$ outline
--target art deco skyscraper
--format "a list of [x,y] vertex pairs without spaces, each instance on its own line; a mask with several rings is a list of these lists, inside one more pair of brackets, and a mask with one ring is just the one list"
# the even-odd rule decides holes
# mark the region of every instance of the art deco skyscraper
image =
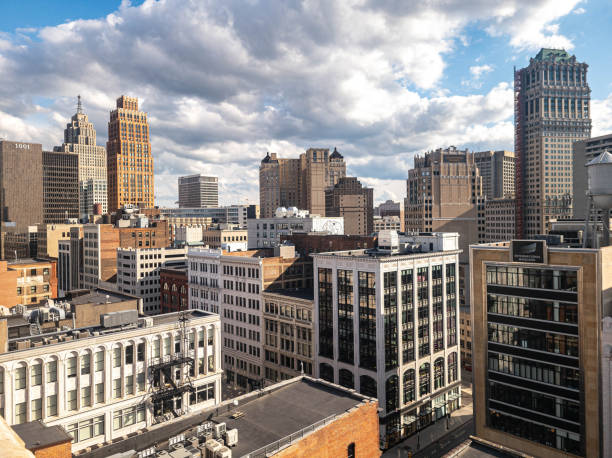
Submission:
[[153,160],[151,151],[147,113],[138,110],[138,98],[122,96],[117,99],[117,108],[111,112],[108,127],[107,158],[108,193],[108,211],[112,212],[128,204],[136,205],[146,208],[154,206],[154,189]]
[[587,64],[578,62],[564,50],[542,49],[525,68],[515,71],[515,144],[516,166],[516,228],[518,237],[528,237],[547,232],[550,220],[572,217],[572,143],[590,136],[591,129],[590,110],[590,91],[587,81]]
[[96,145],[96,131],[92,123],[88,121],[88,116],[83,113],[80,96],[78,96],[77,112],[73,115],[64,132],[64,142],[62,146],[53,148],[57,152],[78,153],[79,210],[79,216],[83,218],[93,213],[93,204],[97,203],[101,204],[103,213],[107,213],[107,167],[106,148]]

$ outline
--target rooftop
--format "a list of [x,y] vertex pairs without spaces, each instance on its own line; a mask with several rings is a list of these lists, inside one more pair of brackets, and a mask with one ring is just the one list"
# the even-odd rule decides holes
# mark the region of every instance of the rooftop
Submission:
[[314,292],[312,288],[295,288],[293,289],[267,290],[263,291],[266,293],[276,294],[292,298],[302,299],[309,300],[314,300]]
[[35,266],[39,266],[43,264],[51,264],[52,261],[43,259],[24,258],[22,259],[12,260],[8,262],[8,268],[17,267],[21,268],[31,266],[29,265]]
[[560,49],[542,48],[535,57],[534,59],[540,61],[548,60],[552,60],[555,62],[563,62],[567,60],[571,59],[572,56],[564,50]]
[[41,421],[34,421],[25,423],[13,425],[12,428],[24,442],[27,449],[34,450],[66,442],[71,442],[73,438],[60,426],[47,426]]
[[90,292],[90,293],[74,297],[67,302],[69,302],[75,305],[90,304],[97,304],[116,303],[124,301],[138,299],[138,297],[107,290],[97,289]]
[[[232,450],[232,456],[241,457],[270,445],[268,452],[278,452],[275,442],[297,432],[310,427],[324,420],[329,420],[365,403],[376,401],[344,388],[324,381],[302,376],[276,384],[259,391],[255,391],[235,399],[239,404],[234,407],[233,400],[229,400],[214,408],[203,410],[195,415],[162,424],[157,428],[82,455],[93,458],[100,458],[116,454],[142,450],[157,444],[158,449],[167,448],[167,439],[183,432],[188,439],[192,429],[206,421],[226,424],[227,429],[238,429],[238,443]],[[244,415],[236,419],[231,418],[237,410]]]

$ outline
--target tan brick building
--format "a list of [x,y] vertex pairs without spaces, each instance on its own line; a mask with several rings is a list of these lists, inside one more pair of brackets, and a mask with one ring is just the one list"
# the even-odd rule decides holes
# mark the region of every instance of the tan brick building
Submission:
[[369,235],[374,231],[373,222],[373,189],[364,187],[356,177],[343,177],[338,179],[337,183],[332,187],[327,188],[325,191],[326,216],[337,217],[344,217],[344,233],[350,235]]
[[8,269],[13,270],[17,272],[17,282],[16,287],[18,303],[24,305],[35,304],[47,299],[57,297],[57,265],[56,261],[52,261],[29,259],[18,260],[8,264]]

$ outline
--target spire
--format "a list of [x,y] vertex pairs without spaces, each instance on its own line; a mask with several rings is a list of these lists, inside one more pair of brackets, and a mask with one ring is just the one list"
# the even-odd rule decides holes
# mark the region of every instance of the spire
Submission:
[[82,113],[82,111],[81,96],[79,95],[76,97],[78,98],[77,109],[77,113]]

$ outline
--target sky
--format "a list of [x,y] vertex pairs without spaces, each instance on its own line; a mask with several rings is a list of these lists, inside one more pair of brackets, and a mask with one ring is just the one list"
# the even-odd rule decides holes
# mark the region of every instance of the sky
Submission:
[[344,155],[348,173],[374,189],[375,202],[405,198],[405,178],[416,154],[451,145],[472,150],[513,149],[513,67],[522,68],[543,47],[563,48],[589,64],[588,81],[592,91],[593,136],[612,132],[612,66],[607,45],[612,41],[612,8],[607,0],[432,0],[425,2],[398,0],[224,0],[64,1],[25,0],[0,3],[0,138],[41,143],[46,150],[62,143],[64,127],[76,110],[77,93],[82,96],[84,111],[96,127],[98,144],[106,145],[108,116],[120,94],[138,97],[141,110],[148,112],[155,171],[155,204],[172,206],[177,201],[177,176],[199,173],[219,176],[221,204],[258,203],[258,166],[267,151],[283,157],[295,157],[310,147],[337,149]]

